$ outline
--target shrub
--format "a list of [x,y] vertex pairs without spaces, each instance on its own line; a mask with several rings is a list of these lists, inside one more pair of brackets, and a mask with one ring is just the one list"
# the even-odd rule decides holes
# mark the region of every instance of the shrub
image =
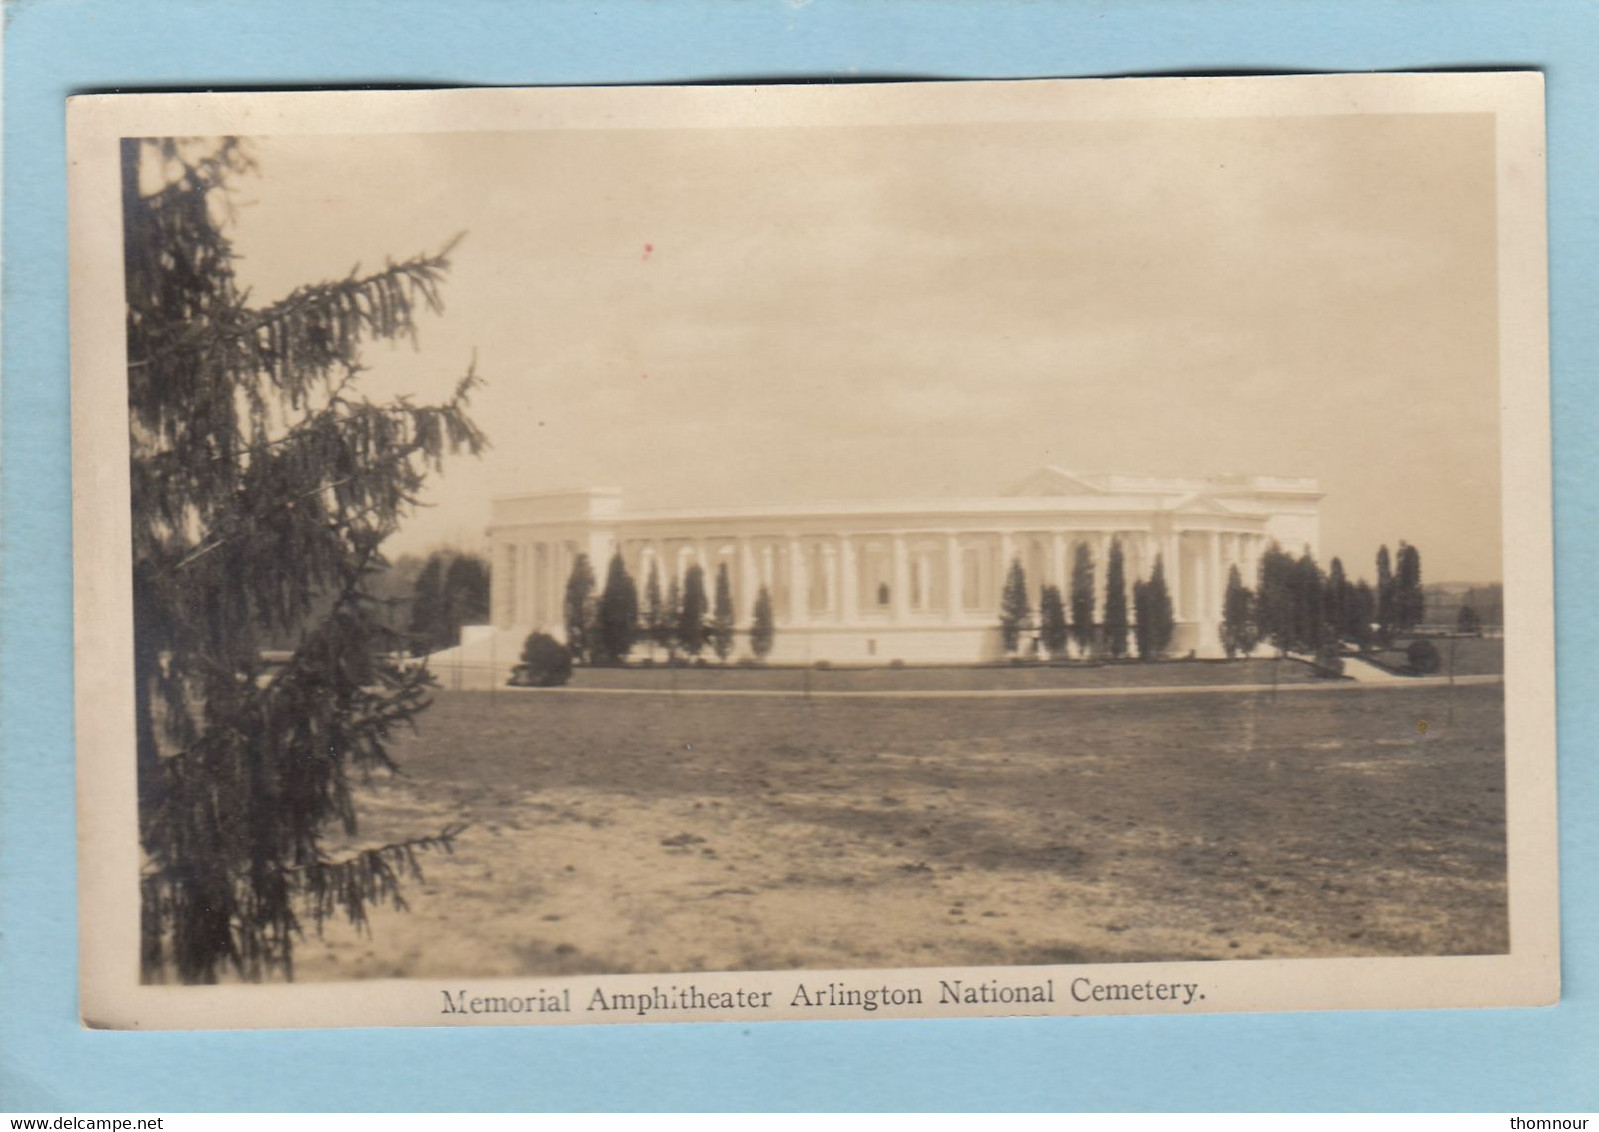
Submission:
[[535,631],[525,641],[520,664],[514,669],[511,684],[519,686],[552,687],[567,684],[572,677],[572,655],[568,648],[547,634]]
[[906,667],[905,661],[900,658],[895,658],[890,660],[889,664],[889,668],[894,669],[902,669]]
[[833,667],[831,661],[824,659],[814,661],[813,668],[817,670],[829,670]]
[[1313,664],[1314,671],[1318,676],[1332,678],[1341,677],[1344,672],[1344,661],[1336,642],[1328,642],[1321,647],[1316,654]]
[[1438,649],[1431,641],[1424,639],[1416,639],[1408,647],[1406,651],[1409,670],[1418,675],[1429,675],[1437,672],[1441,665],[1441,658]]

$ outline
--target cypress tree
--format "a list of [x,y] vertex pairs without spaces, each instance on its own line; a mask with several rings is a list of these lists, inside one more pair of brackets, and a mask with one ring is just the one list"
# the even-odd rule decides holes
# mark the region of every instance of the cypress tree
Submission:
[[1376,617],[1376,601],[1374,591],[1368,582],[1361,580],[1352,589],[1345,637],[1363,652],[1369,650],[1373,642],[1373,623]]
[[1325,639],[1323,579],[1318,565],[1307,550],[1294,565],[1293,576],[1295,641],[1297,649],[1312,654],[1318,653]]
[[1133,629],[1134,639],[1140,661],[1148,661],[1153,659],[1153,650],[1151,638],[1152,615],[1150,609],[1150,597],[1148,584],[1142,580],[1135,580],[1133,587],[1134,624]]
[[1395,566],[1393,615],[1396,627],[1402,632],[1410,632],[1423,622],[1425,607],[1419,552],[1416,548],[1402,541],[1399,546]]
[[636,642],[638,633],[639,607],[636,585],[627,569],[619,551],[613,555],[608,568],[606,584],[598,606],[596,651],[601,662],[613,664],[624,663]]
[[678,577],[674,574],[669,582],[666,603],[661,630],[661,645],[667,650],[669,661],[675,661],[680,642],[679,635],[679,624],[682,608],[682,595]]
[[734,612],[729,574],[726,563],[721,561],[718,565],[715,587],[713,613],[710,636],[712,647],[719,660],[725,662],[732,652],[734,637]]
[[1375,591],[1377,635],[1378,642],[1384,646],[1391,642],[1396,623],[1395,596],[1395,585],[1388,547],[1384,543],[1379,549],[1376,559],[1376,587]]
[[1352,588],[1346,576],[1340,558],[1334,556],[1330,563],[1325,582],[1322,619],[1327,631],[1335,640],[1345,636],[1349,618],[1349,606]]
[[1128,614],[1123,553],[1119,539],[1112,541],[1108,554],[1103,622],[1106,649],[1113,658],[1121,658],[1127,652],[1128,624]]
[[1172,599],[1165,579],[1162,555],[1157,555],[1146,587],[1147,611],[1150,621],[1147,638],[1152,658],[1164,655],[1169,649],[1175,633],[1176,625]]
[[1223,646],[1229,659],[1241,656],[1248,657],[1258,642],[1257,630],[1255,625],[1253,596],[1250,590],[1243,585],[1238,566],[1230,566],[1223,606],[1223,618],[1220,631]]
[[587,554],[580,552],[576,557],[565,589],[563,609],[567,646],[575,660],[586,663],[591,660],[595,642],[590,631],[595,619],[595,576]]
[[666,612],[663,601],[657,560],[651,557],[646,583],[642,627],[643,636],[650,649],[652,660],[654,649],[659,645],[665,644],[662,639],[663,628],[667,623]]
[[1256,627],[1259,638],[1268,641],[1283,655],[1297,646],[1297,628],[1300,608],[1297,601],[1296,568],[1295,560],[1274,542],[1267,547],[1260,560],[1255,605]]
[[770,654],[775,638],[775,624],[770,596],[765,586],[761,586],[754,605],[750,635],[751,651],[755,658],[763,661]]
[[1024,568],[1019,559],[1013,559],[1008,572],[1000,603],[1000,623],[1003,648],[1006,653],[1015,653],[1018,649],[1023,631],[1027,626],[1031,613]]
[[1079,543],[1075,550],[1070,586],[1071,635],[1081,654],[1086,655],[1094,641],[1094,564],[1091,551],[1087,544]]
[[708,605],[703,568],[696,563],[689,567],[684,578],[682,601],[677,623],[677,644],[691,657],[698,657],[706,644],[706,618]]
[[1040,643],[1050,656],[1057,659],[1064,656],[1069,635],[1063,600],[1059,588],[1052,584],[1047,584],[1042,588],[1040,604]]
[[[358,387],[367,345],[414,338],[421,310],[438,311],[449,250],[390,263],[377,273],[300,286],[280,301],[255,306],[237,280],[222,198],[255,165],[239,140],[124,139],[121,144],[131,530],[133,662],[142,972],[145,979],[213,983],[228,970],[249,981],[292,972],[295,942],[336,915],[361,928],[377,903],[398,905],[422,850],[449,846],[460,827],[336,855],[324,843],[330,826],[353,835],[360,825],[353,787],[360,777],[392,768],[389,740],[427,708],[429,675],[390,660],[405,642],[386,625],[370,585],[386,566],[381,550],[447,453],[479,451],[485,441],[465,411],[478,379],[470,369],[443,404],[369,400]],[[263,640],[293,631],[293,655],[268,678],[259,659]]]

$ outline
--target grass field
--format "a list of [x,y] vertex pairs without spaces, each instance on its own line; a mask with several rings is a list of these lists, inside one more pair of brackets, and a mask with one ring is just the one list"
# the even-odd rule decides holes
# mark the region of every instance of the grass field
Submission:
[[379,912],[370,938],[340,926],[299,949],[299,978],[532,975],[596,972],[1002,964],[1216,958],[1494,953],[1507,948],[1501,687],[1346,690],[1276,698],[1261,694],[922,701],[445,693],[396,750],[406,776],[368,789],[362,842],[378,842],[468,820],[455,856],[430,858],[426,882],[410,886],[411,913]]
[[842,668],[822,669],[795,667],[744,668],[733,666],[679,667],[577,668],[570,688],[641,688],[689,690],[710,689],[777,691],[885,691],[1004,690],[1064,688],[1097,688],[1239,684],[1272,684],[1274,677],[1280,684],[1318,681],[1310,666],[1292,658],[1277,662],[1264,659],[1243,661],[1173,661],[1103,665],[1051,665]]

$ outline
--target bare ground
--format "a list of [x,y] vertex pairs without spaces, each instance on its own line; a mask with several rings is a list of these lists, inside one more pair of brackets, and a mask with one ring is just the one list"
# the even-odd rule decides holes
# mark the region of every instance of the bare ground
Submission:
[[396,744],[406,776],[367,789],[361,843],[383,842],[467,820],[455,855],[426,858],[426,881],[409,885],[410,912],[378,911],[369,937],[337,924],[299,948],[297,978],[544,975],[618,972],[1103,962],[1178,959],[1495,953],[1507,949],[1504,837],[1503,688],[1474,686],[1286,696],[1224,692],[1195,696],[914,702],[441,693],[416,736]]

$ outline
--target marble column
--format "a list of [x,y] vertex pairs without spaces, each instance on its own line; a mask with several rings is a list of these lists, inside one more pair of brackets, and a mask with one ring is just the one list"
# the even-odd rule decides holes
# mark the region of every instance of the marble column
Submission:
[[1226,584],[1226,576],[1222,569],[1220,541],[1221,537],[1219,532],[1211,531],[1207,538],[1210,566],[1209,591],[1209,621],[1219,621],[1223,602],[1222,597]]
[[893,620],[900,623],[906,619],[909,609],[909,576],[907,546],[904,535],[897,533],[892,536],[892,564],[891,607]]
[[788,590],[788,599],[789,619],[792,624],[806,620],[808,612],[806,572],[801,541],[798,536],[788,536],[788,561],[789,565]]
[[953,533],[945,535],[946,577],[946,620],[956,621],[961,618],[963,611],[964,583],[963,572],[963,558],[958,535]]
[[859,617],[858,589],[858,570],[853,542],[850,535],[841,533],[838,537],[839,551],[840,589],[839,618],[844,621],[852,621]]
[[1110,532],[1101,532],[1095,537],[1094,550],[1094,617],[1096,622],[1103,621],[1105,609],[1105,596],[1107,591],[1109,548],[1112,536]]
[[742,537],[737,540],[739,568],[739,585],[738,606],[735,610],[735,622],[752,621],[754,606],[760,586],[753,545],[748,537]]
[[1164,559],[1166,586],[1171,597],[1174,616],[1179,621],[1185,619],[1185,605],[1182,599],[1182,587],[1183,573],[1181,559],[1181,535],[1173,530],[1166,535]]
[[518,560],[516,614],[518,624],[544,624],[547,619],[543,616],[547,594],[540,591],[541,583],[547,584],[547,574],[541,575],[538,569],[541,558],[547,563],[548,555],[547,544],[530,540],[523,540],[519,545]]

